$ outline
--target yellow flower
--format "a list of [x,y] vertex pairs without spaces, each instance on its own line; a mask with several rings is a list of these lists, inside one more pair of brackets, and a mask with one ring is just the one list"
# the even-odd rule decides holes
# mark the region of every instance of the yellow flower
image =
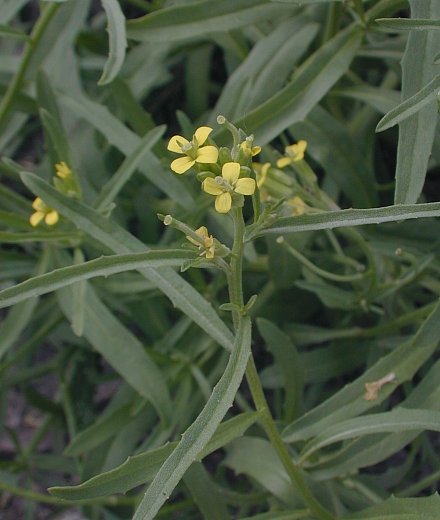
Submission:
[[67,179],[71,177],[72,173],[72,172],[67,164],[63,161],[62,162],[55,164],[56,175],[62,179]]
[[223,165],[222,170],[222,177],[218,176],[214,179],[209,177],[204,180],[202,186],[203,190],[207,193],[216,196],[215,205],[216,211],[220,213],[227,213],[231,209],[232,203],[232,192],[244,195],[252,195],[255,191],[256,184],[254,179],[250,178],[239,178],[240,170],[240,164],[235,162],[228,162]]
[[171,170],[176,173],[181,174],[187,171],[196,163],[211,164],[217,162],[218,156],[218,149],[214,146],[203,146],[212,130],[210,127],[201,127],[196,130],[191,141],[179,135],[172,136],[168,144],[167,149],[172,152],[185,155],[183,157],[176,159],[171,163]]
[[278,168],[283,168],[288,165],[295,162],[301,161],[304,157],[304,153],[307,147],[307,142],[304,140],[300,140],[297,144],[293,144],[285,148],[286,157],[280,158],[276,163]]
[[257,155],[261,152],[261,147],[259,146],[252,146],[251,141],[250,143],[247,139],[240,144],[240,149],[248,155],[252,157],[256,156]]
[[303,215],[308,207],[306,203],[298,196],[294,197],[288,201],[288,204],[293,207],[292,212],[293,215],[298,216]]
[[31,216],[29,221],[32,226],[35,227],[44,219],[45,223],[50,226],[54,225],[58,222],[59,218],[58,212],[45,204],[41,198],[37,197],[32,204],[33,209],[36,210]]
[[201,252],[200,252],[199,256],[204,256],[208,259],[213,259],[215,255],[215,249],[214,240],[213,236],[208,234],[208,229],[204,226],[201,227],[194,231],[203,240],[203,244],[190,236],[186,236],[187,240],[188,240],[193,244],[197,246]]

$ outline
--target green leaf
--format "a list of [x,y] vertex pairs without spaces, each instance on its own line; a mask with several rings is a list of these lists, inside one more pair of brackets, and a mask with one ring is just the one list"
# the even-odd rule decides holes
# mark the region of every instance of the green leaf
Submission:
[[300,455],[300,459],[304,461],[319,449],[344,440],[351,439],[373,434],[387,432],[396,433],[421,430],[440,431],[440,412],[431,410],[417,409],[397,408],[389,412],[368,415],[346,420],[333,425],[326,428],[324,432],[318,435],[310,442],[305,447]]
[[[440,338],[440,300],[434,309],[419,329],[415,336],[395,349],[389,354],[383,357],[353,382],[291,424],[287,426],[283,433],[283,437],[286,442],[293,442],[313,437],[323,431],[327,430],[330,426],[359,415],[383,402],[394,390],[397,384],[410,380],[436,349]],[[365,384],[378,380],[391,372],[395,373],[395,384],[386,384],[380,389],[377,399],[369,401],[365,399]]]
[[281,218],[277,222],[260,233],[262,235],[271,233],[275,233],[279,234],[324,229],[331,229],[340,227],[355,226],[371,224],[379,224],[387,222],[397,222],[403,220],[427,217],[436,217],[440,216],[440,203],[435,203],[413,204],[400,204],[391,206],[368,209],[350,209],[334,211],[291,217]]
[[300,412],[303,401],[303,368],[299,354],[295,346],[287,335],[282,332],[281,330],[268,320],[262,319],[257,319],[257,324],[259,331],[266,343],[269,350],[274,356],[276,363],[280,367],[284,382],[283,386],[285,390],[284,409],[284,420],[289,423]]
[[[429,104],[405,120],[400,123],[397,157],[395,197],[395,203],[404,203],[411,204],[416,202],[423,188],[438,118],[437,105],[434,98]],[[410,31],[408,42],[402,62],[402,101],[406,101],[423,89],[434,77],[439,71],[438,65],[434,64],[434,59],[440,45],[440,31]],[[412,18],[426,18],[433,19],[440,18],[440,3],[436,0],[427,0],[423,2],[416,0],[410,0]]]
[[440,85],[440,74],[436,76],[422,89],[386,114],[377,124],[376,131],[380,132],[390,128],[399,123],[400,123],[419,111],[429,103],[437,98]]
[[0,308],[9,306],[26,299],[44,294],[75,283],[100,276],[108,276],[122,272],[147,268],[178,267],[186,260],[194,256],[194,252],[182,250],[153,250],[141,253],[122,254],[102,257],[76,265],[60,268],[48,273],[31,278],[19,284],[0,291]]
[[148,132],[140,141],[137,147],[125,159],[118,169],[103,187],[94,203],[98,211],[104,210],[116,197],[125,184],[149,153],[151,149],[159,140],[162,136],[166,127],[162,125],[155,128]]
[[251,323],[249,318],[241,317],[239,323],[233,349],[227,366],[224,372],[203,409],[195,420],[182,436],[176,447],[161,467],[148,489],[135,513],[133,520],[150,520],[155,518],[156,514],[172,492],[191,464],[198,458],[199,454],[205,447],[215,432],[218,426],[232,404],[244,374],[250,353],[251,333]]
[[437,493],[429,497],[413,498],[400,498],[392,497],[380,504],[371,507],[357,513],[344,516],[344,520],[438,520],[440,508],[440,498]]
[[117,0],[101,0],[104,9],[107,17],[108,26],[107,29],[109,36],[109,54],[101,77],[98,82],[98,85],[105,85],[112,82],[119,72],[123,64],[125,56],[125,50],[127,46],[125,26],[125,17]]
[[211,476],[201,463],[194,462],[187,471],[184,477],[184,481],[190,492],[204,520],[230,520],[230,516],[223,496],[220,489],[213,481]]
[[268,100],[241,119],[237,120],[237,126],[244,128],[251,128],[259,144],[266,144],[295,122],[302,121],[313,108],[347,70],[362,40],[362,31],[357,27],[352,26],[338,34],[312,55],[296,70],[289,84]]
[[[124,380],[142,396],[151,402],[158,414],[165,423],[171,422],[171,401],[165,380],[165,376],[150,357],[141,342],[115,317],[98,297],[91,286],[87,283],[85,299],[83,335],[90,343],[107,361]],[[73,301],[73,292],[72,288],[59,289],[58,298],[63,314],[71,321],[74,314]]]
[[209,0],[185,5],[177,5],[161,9],[155,12],[134,20],[130,20],[127,24],[128,37],[136,40],[164,42],[209,35],[213,32],[224,32],[264,20],[282,15],[292,11],[292,6],[275,6],[267,0],[224,0],[217,0],[213,2]]
[[[156,449],[145,452],[128,458],[122,465],[109,471],[96,476],[77,486],[55,487],[48,489],[51,494],[67,500],[79,500],[108,495],[115,493],[123,493],[152,479],[160,468],[166,459],[173,452],[178,442],[173,442]],[[214,435],[199,455],[200,459],[229,443],[234,439],[243,435],[250,426],[258,420],[259,414],[255,412],[248,412],[230,419],[219,425]]]
[[131,418],[133,408],[133,404],[129,403],[118,408],[111,413],[101,416],[94,424],[82,431],[74,437],[72,441],[64,451],[65,456],[75,456],[83,454],[93,449],[110,437],[114,435],[121,429],[121,425],[128,423]]
[[405,18],[379,18],[374,21],[378,24],[384,27],[399,31],[418,30],[436,29],[440,29],[440,19],[434,19],[412,18],[411,19]]
[[[120,254],[147,251],[147,246],[113,222],[107,219],[95,211],[75,200],[66,197],[35,175],[28,173],[22,173],[22,179],[26,186],[62,215],[71,221],[88,235],[114,252]],[[180,276],[172,270],[168,268],[155,269],[151,268],[138,269],[144,277],[151,282],[170,298],[174,305],[185,313],[216,341],[226,349],[232,349],[232,334],[216,313],[209,302],[204,298]]]

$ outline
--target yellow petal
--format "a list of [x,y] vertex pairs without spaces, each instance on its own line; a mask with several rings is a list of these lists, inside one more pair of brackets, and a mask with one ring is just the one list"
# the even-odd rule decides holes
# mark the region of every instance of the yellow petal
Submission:
[[207,164],[216,163],[218,158],[218,150],[216,147],[212,146],[205,146],[200,148],[199,148],[197,152],[196,162],[201,163]]
[[297,144],[299,154],[300,152],[301,154],[302,151],[303,155],[307,148],[307,141],[303,140],[299,140]]
[[203,190],[207,193],[213,195],[219,195],[223,193],[223,190],[215,180],[209,177],[203,181],[202,186]]
[[186,144],[189,144],[189,141],[185,138],[179,135],[174,135],[176,136],[171,137],[167,147],[168,150],[177,153],[182,153],[182,146]]
[[70,169],[67,164],[63,161],[62,162],[55,164],[55,167],[56,173],[59,177],[63,179],[67,179],[71,174],[72,173]]
[[37,197],[33,202],[31,207],[37,211],[44,211],[46,207],[46,205],[40,197]]
[[222,175],[223,177],[229,184],[234,185],[237,181],[239,177],[240,169],[240,164],[235,162],[228,162],[223,165],[222,170]]
[[200,236],[200,237],[204,239],[208,237],[208,231],[206,227],[205,226],[201,226],[196,230],[195,231],[196,234]]
[[291,164],[292,160],[290,157],[286,157],[278,159],[276,164],[278,168],[283,168],[290,164]]
[[58,222],[59,218],[57,211],[53,210],[46,214],[45,220],[46,224],[51,226],[56,224]]
[[33,213],[30,218],[29,221],[32,226],[35,227],[42,221],[45,215],[43,212],[39,211]]
[[216,247],[212,246],[205,250],[205,255],[207,259],[213,259],[215,256],[215,248]]
[[257,155],[261,152],[261,147],[259,146],[254,146],[256,147],[252,147],[251,151],[252,153],[252,157],[256,156]]
[[197,129],[194,135],[196,141],[199,146],[202,146],[206,141],[209,135],[213,130],[212,128],[204,126]]
[[254,179],[250,178],[240,178],[236,183],[234,191],[240,194],[245,195],[251,195],[255,192],[255,188],[256,184]]
[[232,199],[230,193],[228,192],[224,192],[216,197],[215,206],[216,211],[220,213],[228,213],[231,208],[232,203]]
[[187,156],[173,160],[170,166],[171,170],[175,172],[176,173],[181,174],[185,172],[191,168],[195,163],[195,161],[189,157]]

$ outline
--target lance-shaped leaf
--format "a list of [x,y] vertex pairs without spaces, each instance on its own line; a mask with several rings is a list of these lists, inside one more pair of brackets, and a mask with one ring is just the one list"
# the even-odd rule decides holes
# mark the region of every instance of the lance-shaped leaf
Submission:
[[434,520],[438,520],[440,508],[440,496],[436,494],[430,497],[412,498],[400,498],[392,497],[380,504],[371,507],[357,513],[344,516],[344,520]]
[[251,24],[291,12],[296,7],[283,5],[277,6],[266,0],[223,0],[217,0],[213,2],[208,0],[186,5],[177,5],[162,9],[138,19],[129,21],[127,25],[128,36],[136,40],[153,41],[159,41],[163,42],[203,36],[214,32],[227,31]]
[[[402,204],[392,206],[368,209],[349,209],[283,218],[279,219],[275,224],[257,233],[262,235],[272,233],[280,234],[304,231],[309,231],[323,229],[331,229],[340,227],[355,226],[371,224],[379,224],[387,222],[396,222],[409,219],[433,217],[440,217],[440,203],[435,203],[413,204],[404,205]],[[249,238],[253,236],[252,228],[250,228]]]
[[154,478],[135,513],[133,520],[152,520],[170,495],[188,468],[198,458],[199,454],[208,443],[223,418],[232,404],[244,374],[250,353],[251,333],[251,323],[249,318],[243,317],[239,322],[233,349],[226,368],[224,372],[203,409],[195,420],[182,436],[181,440],[162,466]]
[[102,4],[106,13],[108,24],[107,30],[109,35],[109,54],[101,77],[98,82],[99,85],[105,85],[111,82],[118,74],[123,64],[125,56],[125,51],[127,44],[126,40],[125,21],[125,17],[117,0],[102,0]]
[[411,19],[405,18],[379,18],[374,21],[380,25],[387,28],[399,31],[418,30],[436,29],[440,29],[440,19],[434,19],[412,18]]
[[422,89],[386,114],[377,124],[376,131],[380,132],[392,127],[408,118],[419,111],[428,104],[437,98],[440,85],[440,74],[438,74]]
[[[139,485],[152,480],[166,459],[177,446],[177,442],[172,442],[158,448],[130,457],[121,465],[111,470],[96,476],[77,486],[55,487],[49,489],[50,493],[60,498],[68,500],[80,500],[118,493],[123,493]],[[255,412],[248,412],[228,420],[220,425],[211,439],[198,456],[200,459],[227,444],[234,439],[242,436],[247,429],[258,419],[259,414]]]
[[334,37],[306,60],[297,70],[287,86],[237,122],[237,125],[243,128],[251,128],[260,144],[264,144],[270,141],[295,122],[302,121],[313,108],[347,70],[362,40],[362,31],[357,27],[351,26]]
[[31,297],[38,296],[75,283],[100,276],[106,276],[127,271],[146,268],[175,267],[182,265],[185,261],[195,256],[193,252],[181,250],[155,250],[142,253],[122,254],[102,257],[76,265],[60,268],[42,275],[30,278],[19,284],[0,291],[0,308],[9,306]]
[[422,430],[440,431],[440,412],[431,410],[415,409],[397,408],[389,412],[368,415],[343,421],[337,424],[330,426],[306,445],[300,456],[300,460],[304,461],[319,449],[341,441],[384,432],[393,433]]
[[[438,118],[437,105],[433,98],[429,103],[420,110],[400,123],[397,157],[395,197],[395,203],[415,203],[421,193],[424,183]],[[410,31],[408,42],[402,62],[402,101],[409,99],[425,87],[440,71],[439,66],[434,63],[440,44],[440,31]],[[436,0],[426,0],[422,2],[418,0],[410,0],[411,16],[415,18],[436,19],[440,18],[440,2]]]

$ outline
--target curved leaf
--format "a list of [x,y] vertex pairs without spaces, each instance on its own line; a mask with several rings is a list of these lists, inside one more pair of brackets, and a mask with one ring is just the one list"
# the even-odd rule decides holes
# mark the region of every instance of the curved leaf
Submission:
[[125,56],[125,50],[127,46],[125,27],[125,17],[117,0],[102,0],[102,4],[106,14],[108,23],[107,29],[109,36],[109,54],[101,77],[98,82],[98,85],[104,85],[110,83],[118,74],[123,64]]
[[182,250],[173,250],[163,251],[155,250],[142,253],[122,254],[102,257],[76,265],[60,268],[48,273],[34,277],[12,287],[0,291],[0,308],[6,307],[23,300],[44,294],[80,281],[100,276],[107,276],[117,273],[133,270],[171,266],[175,267],[182,265],[184,261],[194,257],[194,253]]

